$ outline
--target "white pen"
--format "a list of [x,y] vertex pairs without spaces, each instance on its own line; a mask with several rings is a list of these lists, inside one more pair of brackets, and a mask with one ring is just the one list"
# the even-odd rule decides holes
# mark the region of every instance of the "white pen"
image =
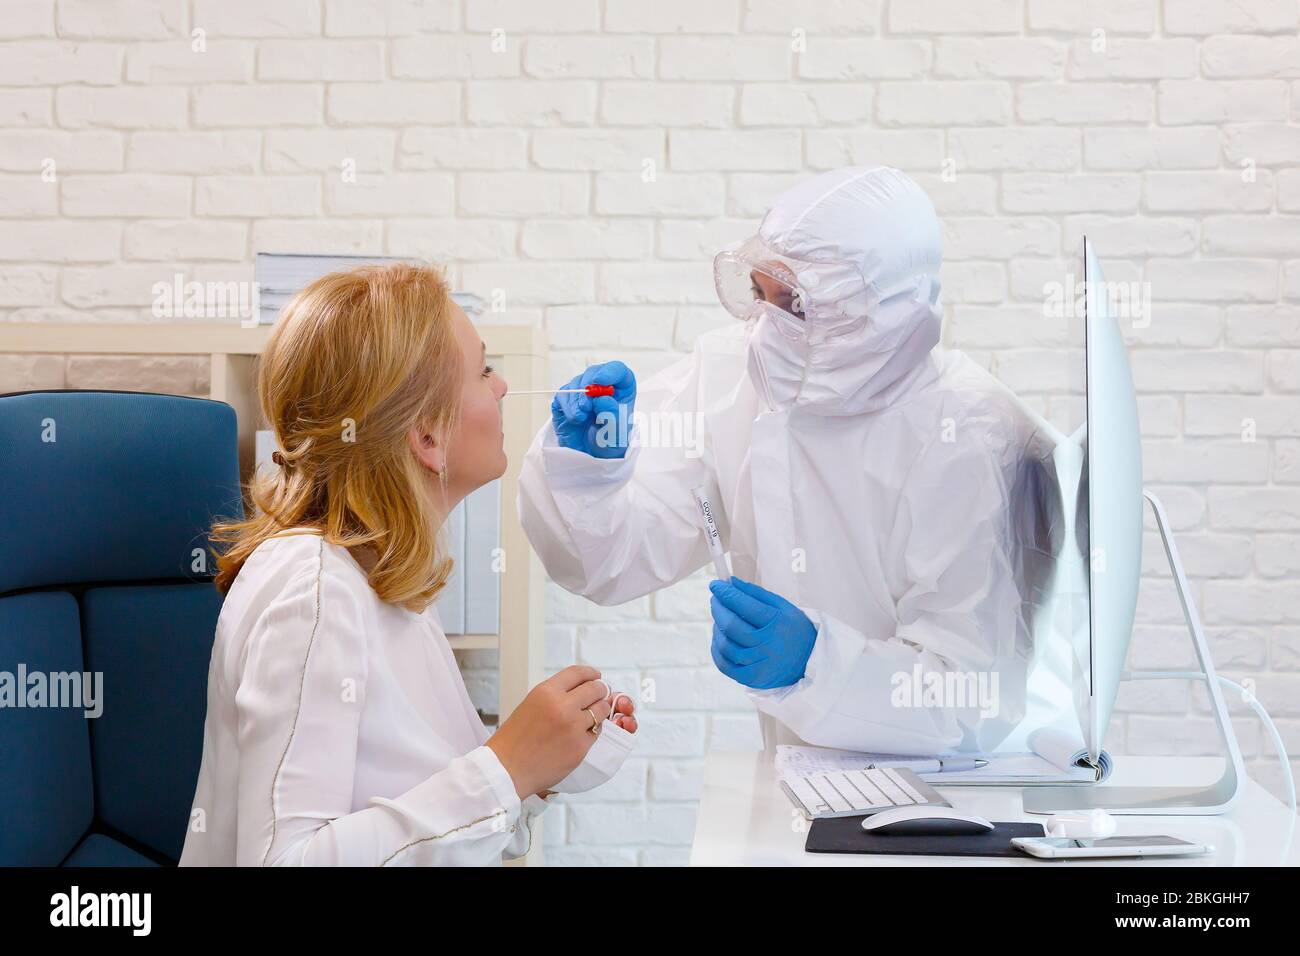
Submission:
[[918,774],[961,772],[980,769],[988,765],[988,761],[980,758],[937,758],[932,760],[916,761],[883,761],[874,763],[869,766],[873,769],[882,769],[887,767],[896,769],[903,768],[909,769]]

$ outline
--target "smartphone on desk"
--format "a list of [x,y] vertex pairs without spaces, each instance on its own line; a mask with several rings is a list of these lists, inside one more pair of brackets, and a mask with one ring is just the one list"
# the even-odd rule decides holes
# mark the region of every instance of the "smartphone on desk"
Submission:
[[1168,857],[1201,855],[1214,851],[1212,846],[1185,841],[1171,836],[1116,836],[1107,838],[1091,840],[1062,837],[1023,837],[1011,839],[1011,845],[1032,856],[1048,859],[1068,859],[1134,857]]

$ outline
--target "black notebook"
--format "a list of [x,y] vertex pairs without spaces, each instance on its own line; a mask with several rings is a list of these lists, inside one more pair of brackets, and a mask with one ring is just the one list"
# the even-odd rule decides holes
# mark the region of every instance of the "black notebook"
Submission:
[[976,835],[902,835],[870,834],[863,830],[861,824],[864,816],[819,819],[812,822],[805,844],[805,851],[817,853],[850,853],[903,855],[1004,857],[1025,855],[1010,844],[1011,839],[1021,837],[1043,837],[1045,833],[1042,823],[1020,822],[995,823],[994,830]]

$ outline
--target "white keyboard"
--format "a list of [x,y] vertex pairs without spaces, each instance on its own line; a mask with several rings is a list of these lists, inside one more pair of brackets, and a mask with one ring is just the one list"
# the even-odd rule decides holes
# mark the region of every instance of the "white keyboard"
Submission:
[[930,805],[951,806],[946,800],[910,770],[903,768],[878,768],[861,770],[840,771],[795,778],[782,779],[781,785],[798,811],[809,819],[865,815],[899,806]]

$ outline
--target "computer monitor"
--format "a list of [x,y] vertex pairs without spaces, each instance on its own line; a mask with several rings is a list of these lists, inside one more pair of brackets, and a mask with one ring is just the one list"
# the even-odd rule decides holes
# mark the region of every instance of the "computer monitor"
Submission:
[[1011,414],[1033,431],[1021,450],[1020,466],[1011,497],[1010,527],[1016,555],[1012,563],[1033,648],[1025,681],[1023,714],[989,753],[1040,753],[1047,736],[1071,744],[1070,761],[1101,768],[1105,734],[1126,662],[1140,579],[1144,503],[1137,405],[1125,346],[1112,304],[1132,300],[1132,296],[1111,296],[1090,239],[1083,237],[1074,273],[1057,290],[1065,369],[1044,416],[1008,390]]
[[1112,314],[1107,288],[1092,242],[1085,236],[1082,242],[1085,324],[1086,408],[1084,477],[1088,526],[1082,540],[1087,542],[1089,640],[1088,695],[1085,741],[1091,760],[1098,761],[1126,659],[1135,615],[1141,568],[1143,496],[1139,418],[1127,351],[1116,319]]
[[[1082,241],[1085,331],[1085,425],[1063,447],[1083,448],[1084,462],[1079,474],[1077,549],[1069,557],[1088,557],[1087,681],[1087,705],[1079,708],[1089,758],[1098,761],[1121,679],[1204,679],[1226,758],[1221,776],[1214,782],[1188,785],[1173,780],[1144,786],[1053,786],[1025,789],[1022,805],[1026,812],[1039,814],[1100,808],[1123,814],[1212,814],[1226,812],[1239,798],[1245,778],[1244,763],[1173,535],[1157,497],[1142,489],[1141,455],[1137,406],[1127,354],[1112,305],[1119,297],[1111,298],[1090,240]],[[1140,580],[1144,500],[1149,500],[1201,670],[1125,671]]]

